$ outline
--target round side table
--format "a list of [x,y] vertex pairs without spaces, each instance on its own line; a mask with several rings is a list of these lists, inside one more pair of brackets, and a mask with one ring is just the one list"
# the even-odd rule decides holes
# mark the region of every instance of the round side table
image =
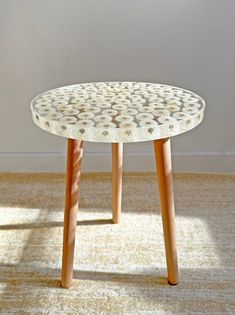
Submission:
[[83,141],[104,142],[112,143],[112,203],[113,223],[119,223],[121,214],[122,174],[123,143],[128,142],[153,141],[154,147],[160,196],[168,276],[168,283],[174,285],[178,283],[178,272],[175,227],[175,218],[171,160],[170,137],[177,135],[192,129],[202,122],[204,115],[205,103],[201,97],[192,92],[176,87],[154,83],[134,82],[95,82],[66,86],[48,91],[36,97],[31,104],[32,116],[35,124],[46,131],[62,137],[68,138],[67,154],[66,199],[65,204],[62,273],[61,286],[67,288],[71,287],[73,276],[73,260],[78,207],[82,156],[83,156]]

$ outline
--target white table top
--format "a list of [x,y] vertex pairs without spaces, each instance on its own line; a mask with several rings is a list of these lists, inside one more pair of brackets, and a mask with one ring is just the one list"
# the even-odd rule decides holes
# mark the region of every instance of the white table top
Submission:
[[38,96],[32,101],[31,106],[32,114],[35,124],[46,131],[63,137],[88,141],[101,142],[133,142],[154,140],[173,136],[190,130],[200,124],[204,117],[205,103],[203,99],[195,93],[179,88],[171,86],[153,83],[133,82],[97,82],[93,83],[86,83],[62,87],[48,91]]

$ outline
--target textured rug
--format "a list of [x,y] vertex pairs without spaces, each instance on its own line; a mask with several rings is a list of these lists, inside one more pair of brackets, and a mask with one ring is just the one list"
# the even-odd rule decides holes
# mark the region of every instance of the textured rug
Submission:
[[177,221],[177,238],[180,273],[180,283],[176,286],[168,286],[166,279],[166,268],[164,246],[159,204],[159,196],[154,174],[125,174],[123,188],[123,204],[122,221],[120,225],[112,225],[111,220],[111,178],[109,174],[91,175],[85,174],[82,179],[80,206],[78,217],[73,286],[68,290],[59,287],[63,228],[64,174],[1,174],[0,179],[0,314],[144,314],[148,315],[163,314],[235,314],[235,176],[215,175],[174,175],[174,185]]

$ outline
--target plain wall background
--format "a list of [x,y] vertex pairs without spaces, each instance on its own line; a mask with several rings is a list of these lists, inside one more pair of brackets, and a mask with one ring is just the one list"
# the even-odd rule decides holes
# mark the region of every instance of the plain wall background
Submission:
[[[234,122],[235,112],[235,0],[230,0],[98,0],[0,0],[0,171],[64,171],[66,140],[42,131],[32,123],[29,106],[32,98],[43,91],[64,85],[92,81],[107,81],[124,80],[156,82],[179,86],[193,91],[205,98],[207,105],[205,121],[197,128],[185,134],[172,138],[175,171],[220,172],[235,172],[235,126]],[[153,170],[152,142],[125,144],[125,170]],[[105,144],[85,143],[85,170],[110,170],[110,146]]]

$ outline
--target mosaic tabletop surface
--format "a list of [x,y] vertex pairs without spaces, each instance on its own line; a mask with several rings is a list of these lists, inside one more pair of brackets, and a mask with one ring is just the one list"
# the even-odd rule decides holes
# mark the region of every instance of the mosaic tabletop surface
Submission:
[[132,142],[154,140],[173,136],[187,131],[194,128],[203,120],[205,107],[205,103],[203,99],[195,93],[176,87],[154,83],[132,82],[96,82],[94,83],[86,83],[67,86],[54,89],[41,94],[34,99],[31,104],[32,116],[36,125],[48,132],[68,138],[99,142]]

